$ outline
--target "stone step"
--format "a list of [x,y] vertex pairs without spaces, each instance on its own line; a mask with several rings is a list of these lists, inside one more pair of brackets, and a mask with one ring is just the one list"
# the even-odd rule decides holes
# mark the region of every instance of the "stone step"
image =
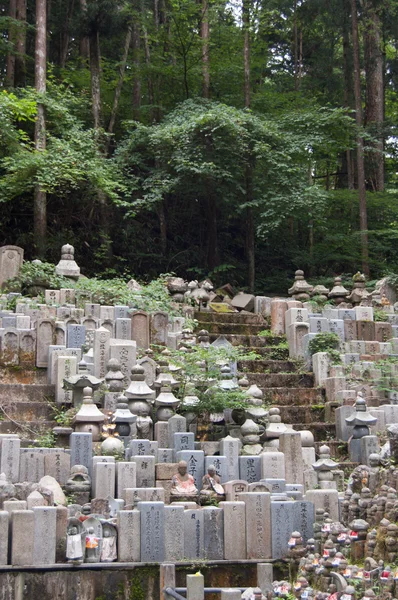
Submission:
[[261,358],[268,360],[283,361],[287,361],[289,358],[288,348],[281,348],[277,346],[272,346],[268,345],[263,347],[244,347],[244,350],[250,353],[256,353],[260,358],[256,360],[261,360]]
[[47,384],[47,369],[43,369],[24,367],[17,366],[13,367],[0,367],[0,378],[1,384]]
[[[50,404],[46,402],[28,401],[21,401],[14,404],[11,404],[4,408],[6,413],[5,420],[7,420],[7,416],[21,423],[35,421],[39,419],[50,420],[54,417],[54,413]],[[1,407],[0,412],[1,414]]]
[[238,370],[243,372],[258,373],[282,373],[294,373],[297,369],[297,365],[295,362],[286,360],[269,360],[265,359],[249,360],[244,360],[244,359],[237,362]]
[[31,439],[33,434],[37,432],[44,431],[48,429],[52,429],[53,427],[57,426],[57,422],[50,420],[37,420],[28,422],[25,429],[22,424],[15,423],[11,421],[5,420],[0,422],[0,433],[16,433],[24,437],[28,437]]
[[[276,346],[281,342],[286,340],[285,338],[276,336],[273,338],[269,338],[264,336],[250,335],[223,334],[226,339],[234,346],[242,346],[251,347],[255,352],[257,348],[271,347]],[[210,333],[210,342],[215,341],[221,334]]]
[[336,437],[335,423],[315,422],[309,424],[304,422],[297,422],[293,424],[293,429],[297,431],[306,430],[310,430],[314,436],[315,442],[323,442],[328,443],[325,440]]
[[15,403],[24,402],[45,402],[49,399],[53,399],[55,395],[55,386],[46,384],[34,384],[14,383],[12,384],[0,383],[0,406],[8,407]]
[[295,405],[299,406],[312,405],[323,406],[324,400],[321,389],[317,388],[294,388],[276,387],[274,388],[263,388],[264,400],[265,404],[269,403],[275,406],[284,405]]
[[227,335],[239,335],[254,336],[265,329],[265,325],[259,324],[229,323],[210,322],[208,323],[200,323],[195,329],[196,334],[202,329],[207,330],[210,334]]
[[280,414],[282,421],[287,424],[294,424],[298,422],[305,423],[304,429],[311,429],[311,423],[318,421],[322,421],[324,414],[324,409],[314,409],[309,405],[292,405],[274,405],[280,409]]
[[266,326],[267,322],[262,315],[251,313],[224,313],[195,311],[194,317],[199,323],[204,325],[200,328],[206,329],[205,324],[214,323],[214,322],[221,323],[251,324]]
[[313,374],[283,373],[257,373],[245,372],[241,373],[246,376],[250,384],[255,384],[262,389],[267,388],[313,388],[314,379]]

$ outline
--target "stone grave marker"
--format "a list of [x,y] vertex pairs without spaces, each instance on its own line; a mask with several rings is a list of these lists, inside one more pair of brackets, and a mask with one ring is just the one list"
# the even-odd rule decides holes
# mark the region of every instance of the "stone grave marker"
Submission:
[[194,442],[194,433],[182,432],[175,432],[174,435],[174,450],[176,453],[180,451],[187,450],[194,450],[195,443]]
[[301,436],[299,432],[294,431],[290,431],[281,434],[279,438],[279,446],[285,457],[285,475],[286,483],[296,483],[303,484],[303,462],[301,450]]
[[207,506],[202,509],[204,516],[204,551],[207,560],[224,560],[224,518],[223,509],[221,508],[211,506]]
[[189,509],[184,511],[184,557],[187,559],[201,559],[205,558],[204,543],[204,515],[203,510],[193,510]]
[[107,364],[109,359],[110,343],[111,334],[104,328],[101,327],[94,331],[94,373],[96,377],[100,378],[104,378],[107,372]]
[[123,510],[117,513],[118,533],[118,562],[140,562],[141,558],[141,527],[140,523],[141,515],[140,511],[136,510]]
[[78,465],[83,465],[87,467],[90,475],[92,471],[92,433],[81,433],[73,432],[70,437],[71,462],[71,466]]
[[7,280],[18,276],[23,262],[23,256],[24,252],[23,249],[17,246],[7,245],[0,248],[0,289]]
[[67,348],[81,348],[85,344],[86,338],[86,328],[82,325],[77,324],[77,325],[72,324],[67,326]]
[[216,473],[220,478],[222,483],[228,481],[227,476],[226,462],[226,457],[222,456],[205,456],[205,474],[211,464],[215,467]]
[[271,548],[271,495],[268,493],[247,492],[240,494],[239,499],[244,501],[246,505],[246,530],[247,552],[247,559],[264,559],[272,557]]
[[44,318],[44,319],[39,318],[37,321],[37,334],[36,357],[36,366],[43,368],[48,366],[48,351],[50,346],[54,344],[55,325],[53,320]]
[[19,438],[3,438],[1,444],[0,473],[4,473],[8,482],[15,483],[19,481],[20,453],[20,446],[21,442]]
[[130,314],[131,322],[132,339],[136,342],[138,348],[145,349],[149,348],[150,343],[150,339],[149,316],[146,312],[142,311],[135,311]]
[[220,455],[226,456],[226,476],[228,481],[236,480],[239,479],[239,456],[241,445],[240,439],[234,438],[230,437],[232,436],[227,436],[220,441]]
[[44,475],[52,476],[56,479],[61,486],[66,484],[70,474],[71,464],[71,458],[69,454],[57,448],[58,451],[56,452],[44,455]]
[[131,458],[132,461],[136,463],[136,477],[137,487],[140,488],[155,487],[155,457],[150,455],[144,456],[136,456]]
[[115,463],[108,462],[104,463],[99,461],[95,466],[96,473],[95,478],[95,484],[94,493],[96,498],[108,498],[109,495],[113,499],[115,496],[115,479],[116,467]]
[[264,452],[261,456],[261,468],[262,466],[261,472],[262,476],[261,479],[285,479],[285,458],[283,452]]
[[127,488],[137,488],[136,479],[136,462],[118,462],[116,465],[117,487],[117,498],[123,498],[122,491]]
[[138,502],[138,509],[141,514],[141,562],[164,562],[164,527],[165,523],[164,510],[164,502]]
[[33,549],[35,537],[35,516],[33,510],[14,510],[11,516],[11,564],[14,566],[28,566],[33,564]]
[[179,432],[187,432],[187,423],[185,417],[178,415],[174,415],[167,421],[168,427],[168,441],[169,439],[168,446],[170,448],[174,448],[174,433]]
[[271,519],[272,541],[272,558],[275,559],[286,557],[289,540],[294,529],[294,514],[293,510],[295,502],[291,501],[271,501]]
[[164,557],[165,561],[175,562],[184,560],[184,506],[173,506],[164,506],[165,528],[165,555]]
[[20,455],[19,482],[28,482],[38,483],[45,474],[45,466],[44,461],[45,455],[31,450],[23,448],[24,449],[20,449]]
[[220,502],[219,506],[224,510],[224,556],[225,560],[245,560],[247,556],[246,541],[246,506],[244,502],[240,501],[233,502],[228,501],[224,502]]
[[55,564],[56,556],[56,507],[36,507],[33,509],[34,515],[34,531],[33,554],[33,565],[50,565]]
[[261,478],[261,467],[262,461],[261,456],[239,456],[239,467],[240,479],[247,481],[249,483],[259,482]]

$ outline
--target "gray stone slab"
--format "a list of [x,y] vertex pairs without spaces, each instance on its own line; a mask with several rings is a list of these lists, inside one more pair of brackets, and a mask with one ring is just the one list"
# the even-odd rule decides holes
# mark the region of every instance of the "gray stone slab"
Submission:
[[347,425],[345,419],[350,416],[355,412],[355,407],[348,405],[344,405],[335,409],[336,436],[336,440],[346,441],[350,438],[352,434],[353,426]]
[[303,460],[301,450],[301,436],[299,432],[294,431],[290,431],[281,434],[279,438],[279,450],[285,454],[285,475],[286,483],[294,483],[303,484]]
[[101,498],[105,499],[109,497],[115,498],[115,479],[116,467],[115,463],[108,463],[98,462],[95,467],[96,472],[95,479],[94,498]]
[[116,339],[121,340],[131,340],[131,318],[117,318],[115,322],[115,335]]
[[261,478],[261,470],[262,460],[261,456],[239,456],[239,467],[240,479],[248,482],[249,483],[259,482]]
[[66,484],[70,474],[70,464],[71,460],[70,455],[60,449],[58,452],[47,454],[49,455],[44,455],[44,474],[54,477],[58,482],[61,486]]
[[14,483],[19,482],[20,451],[20,439],[16,438],[3,438],[1,446],[0,473],[6,474],[6,481]]
[[179,506],[172,505],[174,506],[165,506],[164,510],[165,524],[165,555],[164,557],[165,561],[175,562],[184,560],[184,509],[183,505]]
[[199,450],[188,450],[184,451],[176,452],[176,458],[177,462],[182,461],[187,461],[187,469],[188,473],[194,477],[196,487],[199,489],[201,488],[202,479],[204,475],[204,452]]
[[195,450],[194,433],[186,432],[175,432],[174,435],[174,442],[173,446],[176,453],[180,451],[187,450]]
[[16,510],[12,512],[11,521],[11,564],[14,566],[27,566],[33,564],[33,550],[35,535],[35,516],[33,510]]
[[117,514],[118,532],[118,562],[141,562],[141,524],[140,526],[141,514],[139,510],[122,510]]
[[131,449],[131,456],[147,456],[151,454],[150,450],[151,446],[149,440],[141,439],[134,439],[136,440],[131,440],[129,444],[129,448]]
[[239,499],[245,502],[246,506],[246,527],[247,559],[262,559],[271,558],[271,496],[269,493],[247,492],[240,494]]
[[154,430],[154,439],[158,442],[159,448],[165,449],[169,447],[169,446],[168,423],[163,421],[159,421],[155,423]]
[[117,462],[116,465],[117,487],[117,498],[123,498],[123,490],[127,488],[136,488],[136,462]]
[[174,433],[179,432],[187,432],[187,425],[185,417],[178,415],[173,415],[168,421],[168,447],[173,448],[174,446]]
[[81,433],[73,432],[70,437],[71,461],[71,466],[78,465],[82,465],[86,466],[91,474],[92,468],[92,433]]
[[151,487],[155,487],[155,457],[150,455],[140,456],[132,457],[131,460],[136,463],[136,479],[138,488],[142,487],[144,488]]
[[241,501],[233,502],[225,501],[227,502],[220,502],[219,507],[223,509],[224,513],[224,556],[225,560],[245,560],[247,556],[246,539],[246,507],[245,503]]
[[269,487],[271,495],[272,494],[276,494],[285,493],[286,489],[286,483],[285,479],[267,478],[260,480],[268,487]]
[[[114,318],[115,320],[119,319],[123,319],[130,318],[129,315],[130,307],[126,305],[115,305],[114,308]],[[128,338],[131,339],[131,338],[132,337]]]
[[330,518],[334,521],[339,521],[340,517],[339,515],[339,511],[338,494],[337,490],[308,490],[306,493],[305,500],[313,503],[316,511],[317,508],[321,508],[328,513]]
[[310,317],[309,320],[310,329],[310,333],[320,333],[329,332],[329,324],[328,319],[327,319],[323,317]]
[[241,493],[248,491],[248,482],[241,480],[233,480],[225,483],[223,487],[225,491],[226,497],[226,501],[233,502],[239,501]]
[[305,544],[308,539],[312,539],[314,536],[314,531],[313,526],[315,519],[315,511],[313,503],[304,500],[294,502],[293,513],[294,531],[299,531],[303,538]]
[[33,559],[33,565],[48,565],[55,564],[56,558],[56,518],[57,512],[56,507],[50,507],[37,507],[33,508],[35,525],[34,530]]
[[85,345],[86,337],[86,328],[82,325],[76,324],[68,324],[67,327],[67,348],[81,348],[84,343]]
[[165,523],[164,510],[164,502],[139,502],[137,507],[141,514],[141,562],[164,562],[164,527]]
[[241,446],[241,442],[236,438],[232,438],[230,435],[220,441],[220,455],[226,456],[226,476],[228,481],[235,480],[239,479],[239,455]]
[[205,558],[204,545],[204,517],[203,510],[186,510],[184,513],[184,553],[185,559],[201,559]]
[[159,463],[173,463],[175,462],[174,457],[174,451],[173,449],[165,448],[160,448],[157,450],[156,457],[156,462]]
[[8,565],[8,552],[9,530],[9,513],[6,511],[0,511],[0,565]]
[[204,551],[207,560],[224,560],[224,518],[223,509],[211,506],[207,506],[202,509],[204,516]]
[[288,549],[288,543],[292,533],[294,530],[294,514],[293,509],[295,502],[291,501],[271,501],[271,518],[272,540],[272,558],[274,559],[286,557]]
[[44,454],[27,449],[20,449],[20,455],[19,482],[28,482],[38,483],[45,474],[44,460],[45,456]]
[[285,479],[285,458],[283,453],[275,451],[276,452],[265,452],[261,454],[262,466],[262,475],[261,479]]

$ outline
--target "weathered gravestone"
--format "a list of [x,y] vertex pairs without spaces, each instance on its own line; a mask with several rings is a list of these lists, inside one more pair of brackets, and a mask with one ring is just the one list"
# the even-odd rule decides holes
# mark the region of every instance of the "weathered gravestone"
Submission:
[[137,507],[141,514],[141,562],[163,562],[164,558],[164,527],[165,523],[164,510],[164,502],[139,502]]

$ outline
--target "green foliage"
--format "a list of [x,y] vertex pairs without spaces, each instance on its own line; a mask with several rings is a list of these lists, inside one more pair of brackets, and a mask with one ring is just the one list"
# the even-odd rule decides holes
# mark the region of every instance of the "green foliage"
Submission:
[[376,308],[373,309],[374,321],[377,322],[388,322],[387,314],[384,310]]
[[341,360],[339,350],[340,344],[340,340],[337,334],[333,333],[318,333],[309,343],[309,352],[311,356],[318,352],[327,352],[333,364],[337,364],[341,363]]
[[37,435],[35,439],[35,446],[33,447],[41,447],[52,448],[56,447],[56,441],[55,434],[50,430],[46,430]]
[[59,426],[67,427],[71,426],[74,418],[79,409],[75,408],[69,408],[67,409],[59,406],[51,402],[50,406],[53,413],[53,418]]
[[20,292],[23,294],[27,295],[31,286],[44,286],[48,289],[59,289],[62,287],[71,287],[70,280],[56,274],[54,264],[42,262],[38,263],[27,261],[25,261],[22,265],[19,275],[16,277],[7,281],[5,289],[9,292]]

